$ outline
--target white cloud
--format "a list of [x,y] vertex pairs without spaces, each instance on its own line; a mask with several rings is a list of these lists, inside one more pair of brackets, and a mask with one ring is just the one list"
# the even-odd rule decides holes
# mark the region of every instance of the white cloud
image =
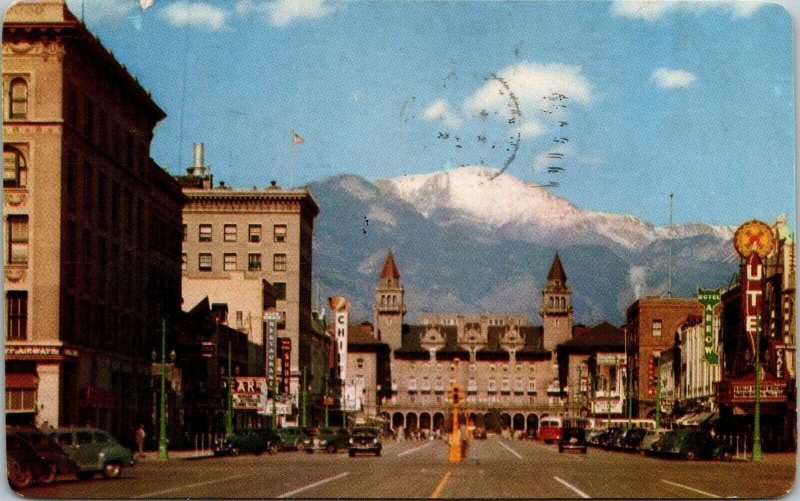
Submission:
[[160,15],[171,25],[180,27],[189,26],[193,26],[215,30],[221,29],[224,25],[229,14],[228,12],[219,8],[203,2],[192,2],[180,0],[169,4],[159,11]]
[[276,0],[272,1],[256,0],[238,0],[236,8],[238,14],[245,15],[254,12],[266,14],[268,20],[273,26],[280,27],[286,26],[297,20],[312,19],[318,19],[338,11],[343,8],[343,4],[333,4],[325,0]]
[[669,89],[686,87],[692,85],[697,79],[695,75],[685,70],[670,69],[662,67],[654,71],[651,77],[652,80],[654,80],[663,88]]
[[611,13],[619,16],[650,21],[654,21],[670,13],[679,12],[685,12],[700,14],[712,9],[719,9],[727,11],[735,18],[749,18],[767,2],[756,1],[735,1],[701,0],[686,1],[680,0],[661,0],[651,1],[629,0],[615,0],[611,7]]
[[[524,61],[501,70],[465,101],[463,107],[466,112],[472,114],[485,112],[496,113],[505,120],[521,118],[527,122],[531,121],[529,116],[546,110],[556,116],[566,116],[566,110],[574,103],[589,103],[593,97],[593,87],[581,73],[581,67],[555,63],[541,64]],[[547,100],[556,92],[568,98],[557,102]],[[515,118],[513,110],[518,106],[522,116]]]
[[539,122],[533,121],[525,121],[516,128],[513,132],[514,135],[519,134],[522,139],[530,137],[534,137],[543,134],[545,130],[543,126]]
[[456,114],[452,112],[448,103],[443,100],[437,100],[422,112],[420,116],[422,119],[429,120],[439,121],[452,128],[460,128],[462,121]]

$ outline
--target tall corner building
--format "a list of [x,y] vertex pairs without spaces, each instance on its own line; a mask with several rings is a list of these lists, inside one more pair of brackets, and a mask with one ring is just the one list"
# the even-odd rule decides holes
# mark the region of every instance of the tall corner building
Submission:
[[6,241],[4,258],[6,415],[9,424],[92,424],[125,438],[131,422],[149,423],[154,412],[150,352],[159,345],[160,320],[180,310],[180,223],[184,198],[176,181],[149,158],[154,126],[166,116],[134,78],[69,10],[63,0],[16,3],[5,12],[2,47],[3,109],[4,230]]
[[[203,144],[195,144],[194,165],[187,169],[187,175],[178,177],[187,200],[183,213],[183,299],[185,304],[195,304],[207,296],[210,302],[228,304],[228,326],[246,333],[249,339],[248,362],[243,375],[265,376],[267,324],[264,318],[265,311],[271,308],[268,289],[273,289],[276,295],[275,310],[280,314],[276,336],[291,339],[291,394],[297,395],[303,367],[311,368],[310,383],[313,389],[322,388],[324,364],[313,363],[317,359],[324,359],[330,341],[325,334],[312,327],[312,237],[314,220],[320,211],[316,202],[307,189],[282,189],[275,184],[265,189],[232,189],[221,183],[214,187],[209,165],[205,165]],[[317,350],[324,355],[315,356]]]

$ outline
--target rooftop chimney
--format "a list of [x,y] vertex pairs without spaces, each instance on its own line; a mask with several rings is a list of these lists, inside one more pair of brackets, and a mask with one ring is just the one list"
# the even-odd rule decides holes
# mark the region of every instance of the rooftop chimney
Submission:
[[193,176],[206,177],[210,174],[210,166],[206,165],[204,161],[204,143],[194,143],[194,165],[188,168],[187,169],[188,174]]

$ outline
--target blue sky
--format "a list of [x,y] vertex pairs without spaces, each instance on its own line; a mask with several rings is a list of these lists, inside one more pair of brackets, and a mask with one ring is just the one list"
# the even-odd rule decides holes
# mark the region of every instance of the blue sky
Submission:
[[[295,186],[336,174],[353,173],[372,179],[438,171],[462,165],[486,165],[538,184],[559,183],[550,191],[585,209],[635,215],[659,226],[668,223],[669,192],[675,192],[674,222],[734,225],[755,217],[771,223],[780,212],[795,213],[794,126],[791,16],[778,4],[714,2],[440,2],[281,0],[192,1],[160,0],[143,12],[137,0],[67,0],[70,7],[148,90],[169,116],[157,126],[151,156],[176,175],[192,162],[192,142],[203,142],[216,179],[237,187],[266,186],[273,178],[286,187],[290,182],[294,148]],[[291,131],[296,130],[306,141],[293,147]]]

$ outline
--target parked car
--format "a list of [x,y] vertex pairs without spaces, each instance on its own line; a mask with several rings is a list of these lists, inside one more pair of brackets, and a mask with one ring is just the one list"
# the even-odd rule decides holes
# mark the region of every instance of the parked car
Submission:
[[679,457],[690,460],[698,458],[731,460],[733,452],[732,447],[728,444],[713,437],[709,432],[699,429],[682,429],[668,432],[651,447],[654,452],[661,455]]
[[592,445],[598,445],[599,443],[598,441],[600,436],[606,431],[600,428],[584,428],[584,434],[587,444]]
[[349,447],[350,433],[346,428],[324,427],[318,429],[310,436],[304,440],[304,448],[309,453],[313,453],[314,451],[323,450],[327,452],[334,453],[341,449],[345,449]]
[[618,440],[617,444],[618,448],[627,451],[634,451],[638,450],[640,444],[647,432],[647,430],[642,428],[631,428],[626,430],[626,432],[623,437]]
[[35,451],[31,445],[18,436],[7,434],[6,440],[7,474],[10,485],[15,489],[27,488],[35,482],[50,483],[55,479],[56,469],[54,464]]
[[658,428],[660,429],[647,430],[645,435],[639,445],[639,452],[646,454],[651,454],[651,448],[663,435],[669,431],[668,429]]
[[91,428],[63,428],[48,432],[49,437],[55,439],[58,444],[77,464],[78,470],[76,474],[80,479],[91,479],[95,473],[101,473],[107,478],[116,478],[120,476],[123,467],[135,465],[135,459],[131,450],[121,445],[115,438],[105,431]]
[[237,455],[240,453],[251,453],[260,454],[266,451],[272,454],[276,453],[279,447],[280,439],[277,433],[270,428],[253,428],[251,429],[244,429],[232,435],[226,437],[215,447],[214,454],[217,455],[226,454]]
[[561,436],[559,440],[558,447],[559,452],[562,453],[566,450],[578,450],[585,455],[587,451],[587,444],[585,438],[585,434],[583,428],[567,427],[562,430]]
[[354,456],[358,453],[372,453],[376,456],[380,456],[382,448],[380,437],[380,433],[378,429],[370,427],[357,427],[352,429],[351,434],[349,450],[349,456]]
[[611,427],[606,430],[599,438],[599,446],[609,449],[613,448],[615,443],[622,434],[624,433],[625,429],[620,427]]
[[79,470],[76,462],[50,437],[41,431],[35,428],[15,428],[7,430],[7,436],[16,436],[27,442],[38,454],[54,465],[55,469],[54,474],[74,474]]
[[296,426],[289,426],[277,430],[277,433],[280,438],[279,449],[282,450],[294,449],[302,451],[305,446],[304,440],[308,438],[309,436],[307,432],[301,428]]

